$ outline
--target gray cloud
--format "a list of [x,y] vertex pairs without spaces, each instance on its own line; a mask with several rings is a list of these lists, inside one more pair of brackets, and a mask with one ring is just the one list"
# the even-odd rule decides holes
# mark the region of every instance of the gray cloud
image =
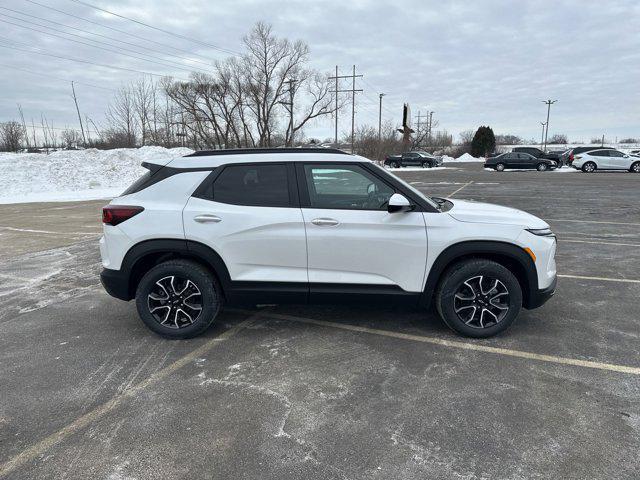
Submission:
[[[247,0],[223,1],[189,0],[91,0],[102,7],[176,33],[236,51],[241,49],[241,37],[259,19],[272,23],[277,34],[306,41],[311,46],[313,66],[331,72],[337,64],[346,74],[354,63],[365,77],[359,85],[366,91],[358,96],[358,123],[377,124],[377,93],[386,92],[384,117],[398,123],[403,102],[410,102],[413,112],[435,110],[441,127],[454,133],[483,124],[492,125],[496,131],[538,139],[539,123],[547,115],[542,99],[551,98],[560,100],[553,108],[550,133],[567,133],[571,139],[587,140],[594,135],[640,136],[640,4],[636,0],[584,1],[413,1],[397,2],[368,0],[309,2],[305,1]],[[0,22],[0,92],[0,120],[17,117],[16,103],[22,104],[27,119],[39,119],[42,112],[59,127],[75,125],[76,119],[68,83],[46,77],[51,76],[115,89],[121,84],[140,76],[139,74],[43,56],[5,47],[27,44],[59,55],[126,68],[184,77],[189,74],[176,66],[182,62],[166,56],[166,61],[177,67],[166,67],[112,53]],[[41,0],[37,2],[211,59],[223,58],[224,54],[199,44],[180,39],[108,15],[68,0]],[[90,24],[21,0],[5,0],[1,6],[121,39],[156,50],[148,55],[161,56],[170,49]],[[111,92],[83,85],[76,85],[82,110],[97,122],[101,121]],[[323,120],[307,130],[307,134],[323,138],[332,136],[331,120]],[[0,8],[0,20],[21,23],[4,15],[21,16]],[[6,66],[40,72],[46,76],[32,75]],[[45,24],[42,20],[23,17],[30,21]],[[349,129],[347,117],[341,129]]]

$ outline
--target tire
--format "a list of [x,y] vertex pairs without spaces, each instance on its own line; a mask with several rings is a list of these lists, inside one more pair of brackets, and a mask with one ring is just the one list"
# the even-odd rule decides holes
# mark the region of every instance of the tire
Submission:
[[393,161],[395,162],[390,162],[390,164],[389,164],[391,168],[400,168],[400,166],[397,162]]
[[505,164],[501,163],[497,163],[494,168],[496,169],[494,170],[501,172],[505,170]]
[[548,169],[548,165],[545,163],[542,162],[538,164],[536,168],[537,170],[538,171],[543,172],[541,171],[545,171]]
[[591,161],[589,161],[582,165],[582,171],[586,173],[591,173],[596,171],[597,167],[595,163]]
[[629,171],[632,173],[640,173],[640,161],[636,162],[634,162],[631,166]]
[[433,164],[432,166],[431,162],[426,161],[422,163],[422,167],[425,168],[432,168]]
[[489,260],[477,259],[459,262],[444,273],[437,288],[435,298],[436,308],[443,321],[449,328],[462,335],[475,338],[487,338],[503,332],[515,321],[522,307],[522,289],[516,277],[505,266]]
[[136,293],[136,306],[140,317],[149,329],[166,338],[175,339],[191,338],[202,334],[213,322],[221,310],[223,303],[223,296],[217,281],[211,273],[197,263],[185,260],[170,260],[155,266],[146,273],[139,283]]

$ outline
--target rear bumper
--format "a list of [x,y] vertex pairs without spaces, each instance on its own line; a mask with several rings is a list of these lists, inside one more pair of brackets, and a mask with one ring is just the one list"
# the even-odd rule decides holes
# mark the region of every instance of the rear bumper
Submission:
[[122,300],[128,301],[132,299],[129,289],[129,277],[120,270],[113,270],[104,268],[100,275],[100,279],[103,286],[109,295]]
[[538,308],[548,301],[555,293],[556,289],[557,281],[557,277],[554,278],[550,286],[544,289],[537,290],[530,293],[528,301],[526,306],[525,304],[525,308],[530,309]]

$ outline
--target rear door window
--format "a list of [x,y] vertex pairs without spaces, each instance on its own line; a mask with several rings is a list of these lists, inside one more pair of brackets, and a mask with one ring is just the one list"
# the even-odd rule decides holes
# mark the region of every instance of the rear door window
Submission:
[[213,184],[213,200],[217,202],[238,205],[273,207],[290,207],[290,198],[289,185],[286,164],[267,164],[259,165],[253,164],[251,165],[231,165],[226,167],[215,180]]

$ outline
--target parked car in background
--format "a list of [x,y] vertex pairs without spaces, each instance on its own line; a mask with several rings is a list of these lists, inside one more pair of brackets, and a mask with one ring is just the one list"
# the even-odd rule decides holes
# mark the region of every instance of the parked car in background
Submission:
[[535,147],[514,147],[511,152],[522,153],[526,153],[533,156],[537,158],[545,159],[554,160],[560,164],[561,155],[565,152],[556,152],[558,151],[550,152],[545,152],[542,150]]
[[386,158],[383,165],[393,168],[399,168],[409,166],[420,166],[426,168],[430,168],[443,165],[443,160],[441,156],[436,156],[426,152],[420,151],[414,151],[410,152],[406,152],[398,155],[391,155]]
[[638,150],[631,150],[630,154],[638,156],[640,156],[640,149],[636,149]]
[[599,170],[623,170],[635,173],[640,173],[640,157],[624,153],[614,149],[608,149],[600,149],[588,151],[575,156],[572,165],[575,169],[580,169],[584,172],[589,173]]
[[511,169],[535,169],[539,171],[544,171],[557,168],[558,164],[556,161],[544,158],[538,158],[528,153],[516,152],[509,152],[494,156],[486,157],[484,167],[487,168],[492,168],[498,171],[503,171],[508,168]]
[[566,163],[571,166],[576,156],[589,151],[602,149],[605,148],[609,148],[611,147],[606,147],[594,145],[590,146],[586,146],[576,147],[571,150],[568,158]]

